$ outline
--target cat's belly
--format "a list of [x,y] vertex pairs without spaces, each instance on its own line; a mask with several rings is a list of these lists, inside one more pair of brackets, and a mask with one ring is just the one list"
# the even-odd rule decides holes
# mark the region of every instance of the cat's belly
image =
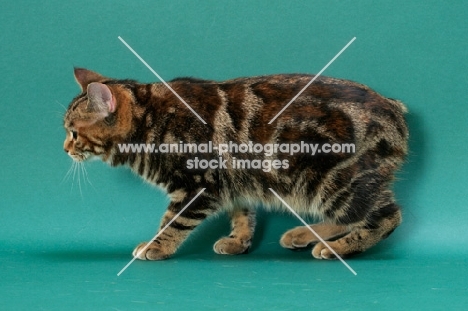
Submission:
[[[222,207],[221,205],[222,210],[231,211],[238,208],[262,208],[268,211],[279,211],[284,212],[288,208],[270,191],[267,193],[262,193],[257,196],[252,196],[252,191],[240,195],[229,201],[223,202]],[[323,219],[323,214],[321,211],[321,199],[319,195],[313,198],[307,198],[307,197],[295,194],[280,196],[294,211],[302,215],[312,216],[319,219]]]

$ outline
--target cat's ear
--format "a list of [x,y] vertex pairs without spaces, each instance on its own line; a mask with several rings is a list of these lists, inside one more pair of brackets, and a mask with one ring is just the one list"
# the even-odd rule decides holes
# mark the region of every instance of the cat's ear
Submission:
[[74,71],[74,76],[77,82],[80,86],[82,91],[83,91],[87,88],[90,83],[95,82],[99,82],[105,79],[103,76],[95,72],[82,68],[76,68],[75,66]]
[[96,113],[100,117],[105,118],[111,113],[115,112],[116,107],[116,103],[111,91],[108,86],[101,83],[93,82],[87,85],[88,100],[88,104],[87,108],[89,112]]

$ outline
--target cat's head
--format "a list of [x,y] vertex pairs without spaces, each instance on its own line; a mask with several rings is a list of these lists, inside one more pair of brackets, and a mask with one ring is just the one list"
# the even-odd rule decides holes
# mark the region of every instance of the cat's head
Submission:
[[66,153],[76,161],[84,161],[97,156],[105,160],[109,157],[113,146],[128,135],[131,128],[131,105],[132,97],[129,91],[115,80],[109,79],[97,73],[81,68],[75,68],[74,73],[75,78],[81,88],[81,92],[78,96],[74,98],[65,114],[64,121],[64,125],[66,132],[66,137],[64,143],[64,149]]

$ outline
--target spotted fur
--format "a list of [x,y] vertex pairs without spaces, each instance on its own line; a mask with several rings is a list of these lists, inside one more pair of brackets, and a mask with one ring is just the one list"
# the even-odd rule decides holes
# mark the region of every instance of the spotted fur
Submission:
[[[110,79],[88,70],[76,68],[75,77],[82,91],[71,103],[65,115],[64,124],[67,134],[64,144],[65,151],[76,161],[85,161],[92,157],[98,157],[112,166],[126,165],[148,182],[166,189],[171,201],[159,227],[165,227],[202,188],[206,190],[144,251],[139,253],[146,243],[136,246],[134,253],[140,259],[157,260],[170,257],[194,229],[207,217],[221,211],[227,211],[232,220],[232,232],[214,245],[215,252],[222,254],[244,254],[250,247],[255,225],[255,207],[260,204],[266,208],[285,209],[268,188],[274,189],[296,212],[321,218],[323,222],[312,226],[342,257],[364,251],[389,235],[401,223],[401,213],[390,188],[395,172],[401,165],[407,153],[408,132],[404,117],[406,109],[401,102],[383,97],[365,86],[354,82],[319,76],[272,124],[267,124],[314,76],[292,74],[242,78],[220,82],[188,78],[173,79],[169,84],[207,124],[203,123],[162,83],[142,84],[135,81]],[[224,154],[222,159],[265,160],[287,160],[288,166],[266,172],[261,169],[187,169],[187,159],[219,159],[218,152],[193,154],[181,153],[121,153],[117,144],[136,143],[159,144],[168,143],[204,143],[212,140],[214,145],[231,141],[237,143],[294,143],[302,141],[313,143],[353,143],[357,147],[354,153],[289,154],[278,153],[268,156],[264,154]],[[333,255],[305,226],[287,231],[280,240],[281,246],[292,249],[307,247],[313,243],[312,256],[321,259],[332,259]]]

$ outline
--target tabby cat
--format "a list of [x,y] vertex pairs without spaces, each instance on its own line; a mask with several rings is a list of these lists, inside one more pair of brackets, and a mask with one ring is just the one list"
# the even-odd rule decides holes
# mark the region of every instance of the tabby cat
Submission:
[[[365,86],[354,82],[326,77],[319,77],[281,114],[270,125],[269,123],[281,110],[314,76],[298,74],[287,74],[242,78],[220,82],[188,78],[175,79],[168,84],[196,113],[191,112],[163,83],[142,84],[132,80],[112,79],[82,68],[75,68],[74,75],[82,91],[71,103],[64,117],[64,124],[67,134],[63,149],[73,160],[81,162],[96,156],[112,166],[126,165],[148,182],[166,190],[170,198],[170,203],[160,223],[160,229],[166,226],[201,190],[206,189],[142,252],[147,243],[139,244],[132,254],[143,260],[158,260],[170,257],[197,226],[210,215],[226,210],[231,219],[232,230],[229,236],[223,237],[214,244],[214,251],[219,254],[245,254],[251,245],[255,224],[255,207],[260,205],[268,209],[286,209],[269,189],[273,190],[298,213],[317,217],[321,222],[310,226],[342,257],[364,251],[388,236],[401,223],[401,213],[390,188],[395,172],[401,165],[407,153],[408,132],[404,117],[406,109],[401,102],[383,97]],[[344,152],[338,148],[321,149],[313,155],[309,152],[244,152],[234,148],[225,153],[213,148],[207,152],[202,150],[163,152],[134,152],[121,146],[141,144],[160,146],[191,144],[262,146],[283,146],[315,143],[322,147],[343,145],[354,146],[353,152]],[[334,255],[306,226],[290,229],[280,239],[281,246],[291,249],[305,248],[313,244],[312,255],[319,259],[333,259]],[[202,161],[220,160],[217,166],[201,166]],[[236,167],[232,162],[240,159],[251,166]],[[269,170],[257,164],[276,163]]]

